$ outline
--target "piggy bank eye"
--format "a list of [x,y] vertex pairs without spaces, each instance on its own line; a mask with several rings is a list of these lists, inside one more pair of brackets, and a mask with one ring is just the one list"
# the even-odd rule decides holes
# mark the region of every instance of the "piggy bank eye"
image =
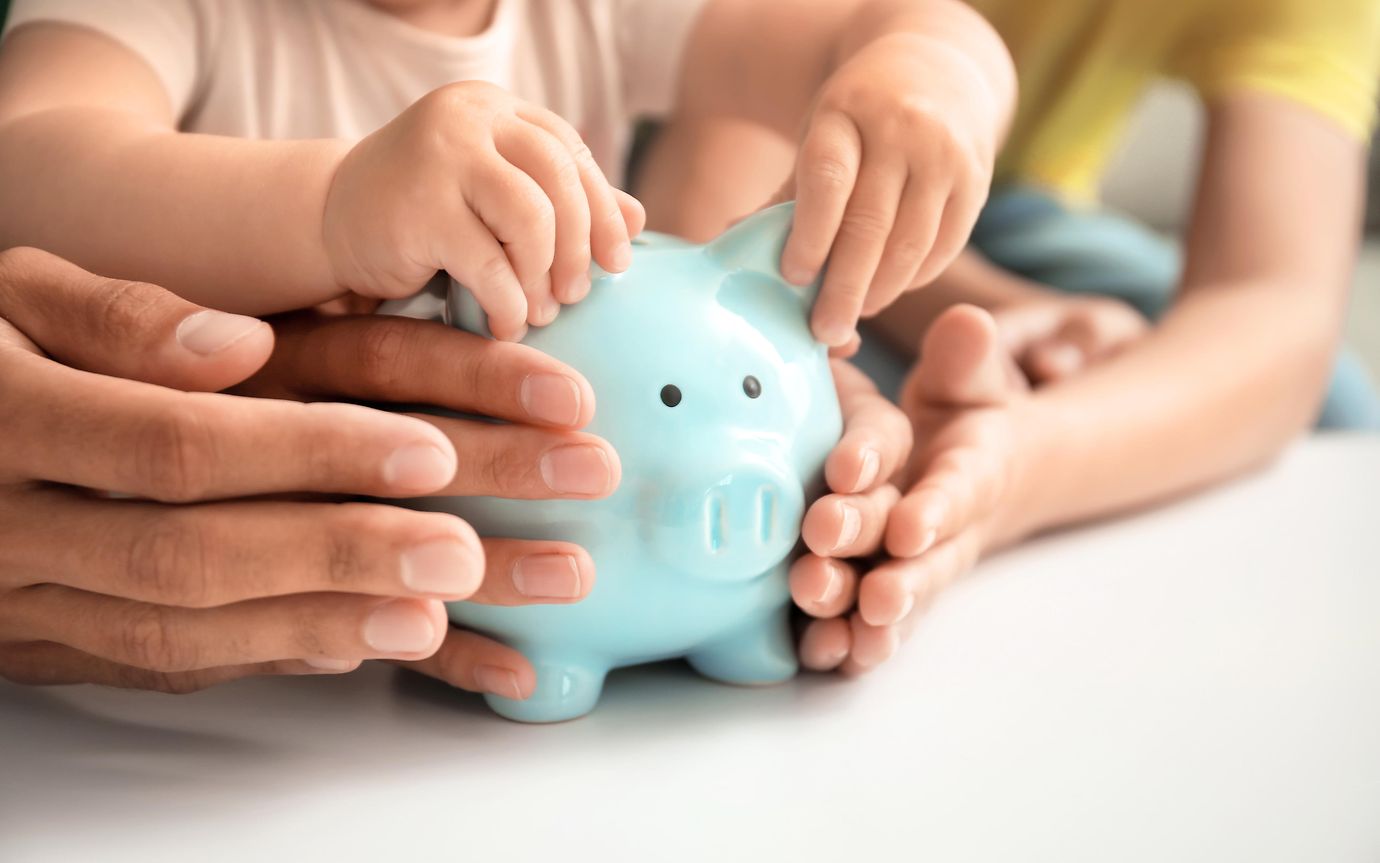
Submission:
[[755,376],[749,375],[743,379],[742,386],[744,392],[749,398],[754,399],[758,398],[761,393],[761,385],[759,380]]
[[679,388],[672,384],[667,384],[661,389],[660,394],[661,401],[668,407],[675,407],[682,401],[682,394]]

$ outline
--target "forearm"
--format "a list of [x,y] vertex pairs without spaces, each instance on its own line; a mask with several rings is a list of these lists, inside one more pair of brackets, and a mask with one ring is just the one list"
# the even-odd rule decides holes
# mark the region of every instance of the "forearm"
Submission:
[[0,210],[0,246],[31,245],[47,249],[97,273],[158,283],[196,302],[242,313],[265,314],[309,305],[339,294],[321,241],[321,219],[330,178],[348,146],[336,141],[264,142],[179,133],[124,112],[82,106],[41,111],[10,119],[0,127],[0,184],[13,204]]
[[1151,504],[1240,473],[1270,458],[1314,420],[1335,349],[1339,317],[1334,308],[1302,298],[1297,286],[1258,284],[1221,285],[1192,291],[1149,335],[1112,359],[1059,383],[1037,390],[1021,408],[1026,467],[1015,483],[1016,493],[993,542],[999,545],[1036,531]]

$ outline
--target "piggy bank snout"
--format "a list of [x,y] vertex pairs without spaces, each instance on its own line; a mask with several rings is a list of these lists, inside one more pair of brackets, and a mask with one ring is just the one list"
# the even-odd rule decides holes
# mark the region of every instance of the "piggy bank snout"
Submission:
[[749,579],[762,573],[784,558],[797,542],[804,506],[804,493],[799,479],[784,470],[763,462],[735,466],[713,477],[708,483],[684,483],[671,490],[658,522],[657,549],[679,568],[706,579],[721,581]]

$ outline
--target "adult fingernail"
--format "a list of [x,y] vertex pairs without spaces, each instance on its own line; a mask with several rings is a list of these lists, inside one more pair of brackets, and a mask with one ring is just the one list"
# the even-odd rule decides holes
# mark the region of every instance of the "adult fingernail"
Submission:
[[363,631],[364,639],[371,649],[383,654],[403,654],[420,652],[430,647],[435,639],[436,632],[430,617],[414,603],[403,601],[391,601],[376,608],[366,620]]
[[188,350],[203,356],[212,355],[229,347],[265,324],[256,318],[210,310],[204,310],[188,316],[178,324],[175,334],[178,343]]
[[611,469],[608,458],[601,448],[590,445],[570,445],[552,449],[542,456],[539,464],[541,476],[550,490],[559,494],[591,495],[605,492],[611,481]]
[[870,447],[864,447],[861,451],[861,456],[858,480],[854,489],[855,492],[860,492],[870,488],[877,478],[880,468],[880,455],[876,450]]
[[922,554],[931,548],[937,537],[937,530],[932,528],[927,530],[923,533],[917,548],[916,555]]
[[350,670],[355,667],[356,662],[352,660],[330,658],[326,657],[310,657],[303,660],[307,665],[320,670],[337,672]]
[[413,444],[395,451],[384,464],[384,479],[387,484],[405,490],[428,491],[444,487],[452,478],[456,468],[454,458],[433,444]]
[[518,559],[514,565],[512,575],[514,586],[519,593],[530,598],[571,599],[579,596],[582,588],[579,567],[574,557],[564,554],[533,554]]
[[843,587],[843,578],[836,564],[826,561],[825,566],[827,574],[825,583],[814,601],[818,604],[824,605],[834,601],[841,594]]
[[522,697],[516,674],[511,670],[498,666],[482,665],[476,668],[474,673],[477,683],[483,691],[502,697],[521,701]]
[[861,511],[851,503],[840,502],[838,509],[841,520],[839,535],[833,549],[837,551],[852,545],[859,537],[861,530]]
[[401,559],[401,579],[408,589],[417,593],[451,596],[468,596],[476,590],[483,575],[481,567],[463,543],[453,539],[438,539],[422,543],[405,551]]
[[581,410],[581,395],[579,386],[569,377],[557,374],[541,373],[526,376],[521,383],[519,395],[521,404],[530,417],[539,421],[556,425],[571,426],[578,422]]

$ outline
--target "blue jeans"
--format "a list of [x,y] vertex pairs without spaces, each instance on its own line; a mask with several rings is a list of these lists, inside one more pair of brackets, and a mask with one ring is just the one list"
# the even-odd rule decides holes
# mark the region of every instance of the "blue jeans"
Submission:
[[[1124,300],[1154,321],[1172,304],[1182,263],[1177,247],[1136,222],[1105,210],[1075,211],[1041,190],[1016,187],[994,191],[970,238],[973,247],[991,262],[1015,274],[1069,293],[1099,294]],[[1366,369],[1354,355],[1342,349],[1316,426],[1321,429],[1380,429],[1380,403]],[[861,360],[885,391],[896,392],[900,371],[874,350]]]

